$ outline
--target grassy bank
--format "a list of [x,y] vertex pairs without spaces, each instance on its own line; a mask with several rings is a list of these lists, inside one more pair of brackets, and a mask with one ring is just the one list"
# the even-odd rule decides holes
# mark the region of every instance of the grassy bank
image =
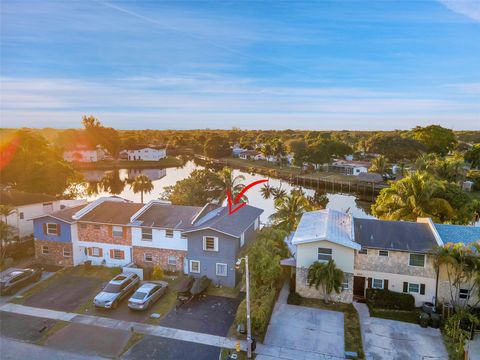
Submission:
[[73,167],[78,170],[107,170],[114,169],[133,168],[137,169],[142,168],[158,168],[177,167],[183,165],[183,161],[179,158],[171,156],[167,156],[167,157],[158,161],[139,161],[117,160],[107,161],[107,160],[90,163],[72,163]]
[[419,309],[412,311],[388,310],[386,309],[381,309],[370,307],[369,306],[370,316],[375,317],[399,321],[417,324],[420,311]]

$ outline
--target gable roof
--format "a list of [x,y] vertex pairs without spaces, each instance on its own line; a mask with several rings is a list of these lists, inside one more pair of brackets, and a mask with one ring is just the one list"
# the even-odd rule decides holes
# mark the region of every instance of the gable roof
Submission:
[[152,201],[131,217],[131,224],[135,226],[142,226],[169,229],[175,229],[182,230],[190,226],[194,218],[202,209],[201,207],[191,206],[173,205],[169,203],[157,201]]
[[14,206],[18,206],[48,202],[54,201],[56,200],[55,196],[39,193],[32,193],[11,189],[6,190],[2,189],[0,192],[0,205],[8,204]]
[[113,224],[126,225],[130,223],[130,219],[132,215],[144,206],[142,203],[137,203],[114,201],[104,201],[83,215],[79,217],[78,221],[83,222],[90,222],[106,224]]
[[480,227],[468,226],[457,225],[441,224],[434,224],[435,227],[440,236],[440,237],[444,244],[451,243],[461,243],[468,244],[480,241]]
[[68,207],[58,211],[46,214],[45,214],[29,219],[32,220],[48,217],[52,217],[65,222],[72,223],[76,221],[72,217],[74,214],[80,210],[88,205],[89,204],[83,204],[75,206],[71,207]]
[[321,210],[304,213],[299,223],[292,240],[292,244],[296,245],[299,244],[325,240],[357,250],[361,248],[359,244],[355,242],[352,223],[352,216],[348,214],[332,209]]
[[364,247],[391,250],[418,252],[427,252],[433,249],[437,244],[435,237],[427,223],[399,221],[390,221],[374,219],[366,219],[354,218],[354,227],[355,241]]
[[189,233],[206,229],[210,229],[236,237],[240,237],[245,230],[254,223],[255,220],[263,213],[262,209],[251,206],[247,204],[234,213],[230,215],[227,207],[219,207],[212,210],[202,217],[196,220],[194,224],[188,228],[184,230],[185,233]]

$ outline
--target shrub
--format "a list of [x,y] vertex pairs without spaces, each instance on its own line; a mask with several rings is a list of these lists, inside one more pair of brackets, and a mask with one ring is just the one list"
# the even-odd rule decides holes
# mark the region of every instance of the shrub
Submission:
[[302,298],[298,293],[294,292],[290,292],[287,301],[287,303],[293,305],[301,305],[302,299]]
[[151,276],[152,280],[159,280],[163,279],[164,275],[163,269],[159,266],[155,266],[154,268]]
[[[262,338],[265,333],[268,326],[271,314],[272,313],[276,297],[276,289],[271,289],[271,290],[259,298],[252,301],[251,304],[251,322],[252,332],[254,336]],[[241,323],[246,325],[246,300],[243,300],[238,307],[237,312],[235,319],[236,325]]]
[[388,290],[380,289],[376,289],[370,288],[366,290],[366,301],[368,305],[375,308],[396,310],[400,310],[411,311],[415,309],[415,298],[410,294],[400,293]]

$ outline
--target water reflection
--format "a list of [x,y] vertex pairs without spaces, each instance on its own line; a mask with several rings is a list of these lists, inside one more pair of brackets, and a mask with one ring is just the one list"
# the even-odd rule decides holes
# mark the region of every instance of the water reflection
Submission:
[[[193,170],[204,168],[198,163],[189,159],[182,167],[162,169],[126,169],[103,171],[83,171],[84,176],[87,181],[86,186],[88,197],[90,201],[102,196],[106,196],[114,194],[136,202],[140,202],[140,194],[134,194],[129,185],[133,178],[141,173],[145,174],[152,180],[154,187],[152,192],[144,195],[145,202],[158,198],[166,186],[174,185],[178,181],[187,178]],[[245,176],[245,184],[261,179],[268,178],[270,186],[283,189],[288,193],[295,187],[303,188],[307,196],[318,196],[325,194],[329,200],[326,207],[341,211],[348,212],[358,217],[371,217],[370,212],[371,202],[362,200],[358,195],[341,193],[324,192],[324,190],[311,188],[303,186],[294,186],[287,181],[235,169],[233,173],[234,176],[241,175]],[[265,199],[261,193],[261,185],[248,190],[247,195],[250,204],[265,209],[261,217],[263,222],[268,221],[268,217],[275,211],[272,197]]]

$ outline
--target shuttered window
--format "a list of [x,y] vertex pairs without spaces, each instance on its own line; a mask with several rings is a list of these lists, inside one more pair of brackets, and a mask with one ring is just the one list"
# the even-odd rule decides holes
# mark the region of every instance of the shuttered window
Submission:
[[111,256],[111,258],[118,260],[123,260],[124,258],[124,251],[117,249],[113,249],[110,254]]
[[60,234],[60,225],[55,223],[47,223],[46,226],[46,234],[49,235],[54,235],[56,236]]
[[214,237],[206,236],[203,239],[203,250],[208,251],[218,251],[218,238]]
[[372,284],[372,288],[379,289],[383,289],[384,287],[384,280],[382,279],[373,279]]

